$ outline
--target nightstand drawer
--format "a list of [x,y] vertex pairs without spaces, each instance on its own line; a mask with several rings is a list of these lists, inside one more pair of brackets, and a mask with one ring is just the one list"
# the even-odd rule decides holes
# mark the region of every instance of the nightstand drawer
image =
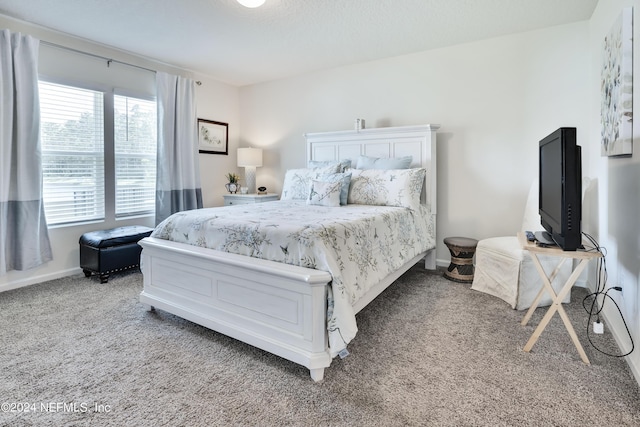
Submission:
[[235,205],[248,204],[252,204],[256,203],[254,200],[246,199],[235,198],[229,199],[225,196],[225,205]]
[[250,194],[230,194],[224,195],[224,206],[237,205],[250,204],[261,203],[271,201],[279,200],[279,195],[271,193],[266,195]]

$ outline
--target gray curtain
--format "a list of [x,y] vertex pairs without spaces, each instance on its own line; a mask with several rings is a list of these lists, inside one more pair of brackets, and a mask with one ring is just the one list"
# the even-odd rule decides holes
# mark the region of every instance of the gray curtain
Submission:
[[197,120],[195,96],[195,84],[193,80],[157,71],[156,78],[158,114],[158,141],[157,164],[156,201],[156,225],[175,212],[199,208],[203,207],[199,172]]
[[24,270],[36,267],[52,259],[52,254],[44,212],[42,196],[42,171],[40,145],[40,118],[37,69],[39,45],[39,40],[3,29],[0,33],[0,275],[12,270]]

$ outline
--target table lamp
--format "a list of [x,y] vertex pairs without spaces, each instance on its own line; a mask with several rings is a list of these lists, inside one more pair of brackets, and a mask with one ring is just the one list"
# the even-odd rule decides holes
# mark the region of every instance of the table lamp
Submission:
[[256,194],[256,167],[262,167],[262,149],[256,148],[238,148],[237,155],[237,167],[245,167],[245,181],[248,188],[248,194]]

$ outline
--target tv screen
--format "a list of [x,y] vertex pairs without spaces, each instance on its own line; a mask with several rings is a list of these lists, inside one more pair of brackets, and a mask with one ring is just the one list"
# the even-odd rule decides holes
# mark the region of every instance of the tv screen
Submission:
[[539,211],[542,225],[547,234],[539,234],[537,239],[547,244],[553,243],[568,251],[574,251],[581,247],[581,211],[582,205],[581,147],[576,144],[576,128],[560,128],[541,140],[539,146]]

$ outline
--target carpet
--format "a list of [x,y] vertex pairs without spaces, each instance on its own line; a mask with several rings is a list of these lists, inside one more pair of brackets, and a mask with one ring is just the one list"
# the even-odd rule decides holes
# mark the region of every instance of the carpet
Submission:
[[[529,354],[521,350],[546,310],[538,308],[528,326],[519,325],[524,312],[514,311],[505,302],[426,271],[418,263],[357,316],[359,333],[349,346],[350,356],[334,360],[321,383],[314,383],[305,368],[162,311],[146,312],[138,301],[143,276],[138,272],[113,275],[106,284],[79,275],[0,293],[0,404],[0,425],[7,426],[253,426],[527,426],[640,425],[640,398],[638,386],[624,360],[605,356],[590,346],[586,336],[587,316],[581,305],[586,291],[576,287],[566,308],[592,365],[583,364],[560,319],[556,314]],[[609,332],[596,336],[598,346],[610,351],[618,351]]]

